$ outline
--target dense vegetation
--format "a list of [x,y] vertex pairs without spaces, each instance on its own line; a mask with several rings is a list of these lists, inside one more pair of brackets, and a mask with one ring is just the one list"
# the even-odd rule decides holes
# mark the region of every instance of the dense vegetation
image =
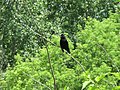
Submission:
[[[112,0],[66,0],[33,0],[7,0],[3,1],[0,1],[0,54],[0,89],[5,90],[119,90],[120,88],[120,26],[120,7],[117,0],[113,2]],[[60,48],[60,33],[64,33],[69,43],[70,55],[66,52],[63,53]]]

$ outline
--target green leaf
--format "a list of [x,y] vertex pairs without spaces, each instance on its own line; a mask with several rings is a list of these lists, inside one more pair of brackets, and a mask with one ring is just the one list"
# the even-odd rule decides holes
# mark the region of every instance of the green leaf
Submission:
[[97,76],[95,79],[96,82],[98,82],[106,76],[104,75],[99,75],[101,76]]
[[91,80],[87,81],[84,82],[81,90],[83,90],[93,81]]

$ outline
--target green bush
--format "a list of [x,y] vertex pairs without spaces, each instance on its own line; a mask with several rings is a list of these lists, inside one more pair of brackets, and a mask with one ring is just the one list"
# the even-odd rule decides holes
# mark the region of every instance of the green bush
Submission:
[[[47,43],[48,47],[49,57],[50,55],[51,65],[53,66],[57,87],[60,90],[113,90],[119,90],[120,88],[119,84],[120,80],[120,72],[119,74],[120,66],[119,60],[120,58],[120,25],[119,14],[114,14],[109,17],[111,18],[106,19],[102,22],[89,18],[89,20],[85,29],[85,30],[77,32],[77,48],[74,50],[72,50],[73,46],[71,41],[67,38],[68,39],[71,52],[71,55],[62,52],[59,45],[59,37],[55,35],[52,36],[51,42],[55,43],[55,45],[53,45],[49,42]],[[24,58],[18,54],[15,56],[16,62],[17,60],[15,67],[13,68],[8,67],[8,68],[0,82],[0,83],[2,90],[53,90],[54,88],[53,82],[53,77],[52,77],[50,65],[47,53],[46,45],[41,48],[38,53],[35,53],[34,57],[32,56],[27,57],[29,58]],[[78,24],[78,29],[82,29],[81,28]],[[70,67],[68,69],[68,66],[72,66]]]

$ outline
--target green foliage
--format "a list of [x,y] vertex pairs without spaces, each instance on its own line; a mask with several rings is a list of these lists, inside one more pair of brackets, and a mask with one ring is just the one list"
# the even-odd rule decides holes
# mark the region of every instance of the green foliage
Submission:
[[[43,5],[41,0],[37,0],[31,1],[33,0],[26,1],[22,0],[18,1],[13,0],[7,1],[2,0],[1,6],[0,12],[1,10],[0,17],[0,35],[2,35],[2,37],[0,36],[1,40],[0,43],[2,50],[3,53],[2,58],[0,62],[2,63],[2,69],[4,70],[6,67],[8,63],[12,66],[14,66],[15,62],[14,55],[19,52],[19,53],[21,52],[21,56],[22,55],[26,57],[30,55],[27,55],[30,53],[34,55],[34,54],[43,44],[43,38],[38,35],[36,35],[36,32],[41,35],[45,37],[46,36],[50,37],[46,34],[46,30],[48,33],[48,25],[50,28],[51,24],[48,22],[44,21],[43,15],[39,14],[42,13],[44,11],[42,5]],[[25,51],[23,52],[20,51]]]
[[73,43],[74,45],[74,50],[76,47],[76,33],[80,30],[77,28],[78,24],[82,26],[82,29],[79,29],[81,30],[85,28],[86,23],[84,18],[88,19],[88,17],[96,18],[97,19],[101,21],[105,18],[109,18],[109,11],[111,11],[115,12],[116,8],[113,1],[111,0],[61,0],[33,0],[26,1],[24,0],[15,1],[17,0],[1,0],[0,3],[0,45],[2,49],[1,48],[2,53],[3,51],[0,63],[2,63],[2,69],[4,70],[7,66],[9,64],[13,67],[16,61],[14,57],[17,53],[21,53],[21,55],[25,57],[29,57],[29,54],[32,54],[34,57],[34,54],[38,52],[38,50],[45,44],[43,37],[49,39],[51,38],[53,34],[60,34],[61,32],[68,33],[68,36]]
[[[87,27],[86,25],[86,30],[84,30],[80,32],[77,33],[78,43],[78,49],[76,49],[76,53],[79,49],[80,52],[78,53],[81,57],[79,58],[84,59],[86,59],[87,63],[89,62],[90,64],[92,60],[92,64],[94,65],[95,63],[95,66],[100,66],[101,63],[104,62],[108,64],[109,66],[113,66],[113,70],[114,68],[116,71],[118,66],[119,67],[120,69],[119,64],[116,62],[119,62],[119,50],[120,52],[119,48],[120,44],[119,42],[120,38],[119,33],[120,27],[119,29],[120,24],[119,21],[120,23],[119,18],[118,20],[119,14],[115,14],[115,15],[111,16],[111,18],[107,19],[102,22],[101,22],[94,20],[90,19],[90,22],[86,23],[89,25]],[[113,16],[118,18],[113,19]],[[82,57],[85,55],[87,57]],[[88,67],[90,66],[88,63]],[[116,69],[115,69],[115,67],[117,68]],[[115,62],[117,63],[114,63]]]
[[58,26],[62,27],[62,32],[66,33],[66,31],[69,35],[69,39],[70,38],[74,45],[74,50],[76,47],[76,33],[80,30],[77,27],[78,24],[82,26],[81,30],[84,29],[85,29],[85,25],[86,25],[85,19],[88,19],[88,17],[94,18],[100,21],[101,21],[105,18],[108,18],[109,16],[109,11],[116,12],[117,7],[115,5],[113,0],[51,0],[53,1],[49,0],[44,1],[45,7],[47,11],[48,12],[44,12],[47,13],[45,17],[46,17],[46,20],[52,22],[53,25],[60,25]]
[[57,24],[61,23],[60,25],[63,29],[62,28],[62,32],[66,32],[70,34],[70,36],[69,36],[71,40],[75,43],[75,39],[74,36],[75,36],[77,31],[78,31],[77,25],[79,24],[83,27],[81,28],[84,29],[86,24],[84,18],[88,19],[88,17],[95,18],[100,21],[104,20],[102,19],[104,18],[108,18],[109,16],[109,11],[115,12],[116,9],[114,5],[112,0],[51,0],[53,1],[49,0],[46,0],[45,4],[47,8],[47,12],[46,19],[53,22],[54,23],[59,23]]
[[[59,36],[55,35],[53,35],[49,42],[46,43],[48,47],[48,51],[50,56],[51,64],[53,66],[56,83],[59,90],[81,90],[79,89],[86,90],[119,90],[120,80],[120,72],[119,74],[120,66],[119,60],[120,56],[120,18],[119,20],[120,15],[116,13],[117,14],[111,14],[110,18],[106,19],[102,22],[100,22],[94,19],[89,18],[87,22],[86,20],[86,25],[85,30],[81,31],[81,28],[79,24],[78,26],[79,30],[76,35],[77,39],[77,47],[74,51],[72,43],[67,36],[67,40],[68,39],[71,52],[71,56],[65,52],[63,53],[60,48],[59,43]],[[0,83],[2,90],[53,90],[54,88],[53,84],[54,84],[53,78],[51,72],[50,64],[48,60],[46,45],[45,45],[40,49],[38,49],[38,52],[33,55],[31,55],[27,58],[24,57],[19,54],[18,53],[15,57],[16,62],[17,61],[14,68],[8,67],[6,72],[4,72],[4,75],[1,75],[2,79],[1,78]]]
[[[79,57],[78,58],[84,67],[85,65],[85,69],[90,71],[91,79],[96,81],[94,82],[96,83],[89,85],[88,89],[90,90],[94,89],[97,90],[99,86],[101,88],[98,90],[109,90],[112,88],[110,87],[115,87],[118,80],[119,80],[118,77],[114,76],[112,73],[112,72],[116,72],[117,75],[120,69],[119,57],[120,58],[120,38],[120,19],[117,17],[120,17],[120,15],[118,14],[113,14],[115,15],[111,15],[109,19],[106,19],[102,22],[97,21],[93,19],[89,18],[89,22],[87,22],[87,24],[86,29],[82,31],[77,33],[78,43],[77,42],[78,47],[77,48],[74,52],[78,54],[76,55],[75,53],[75,57]],[[119,74],[120,76],[120,73]]]

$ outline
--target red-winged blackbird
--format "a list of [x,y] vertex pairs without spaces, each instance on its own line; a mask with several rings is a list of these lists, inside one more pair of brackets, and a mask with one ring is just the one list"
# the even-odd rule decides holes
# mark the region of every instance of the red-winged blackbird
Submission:
[[70,52],[68,42],[65,36],[63,35],[65,34],[61,34],[60,45],[63,52],[64,52],[64,48],[69,54]]

